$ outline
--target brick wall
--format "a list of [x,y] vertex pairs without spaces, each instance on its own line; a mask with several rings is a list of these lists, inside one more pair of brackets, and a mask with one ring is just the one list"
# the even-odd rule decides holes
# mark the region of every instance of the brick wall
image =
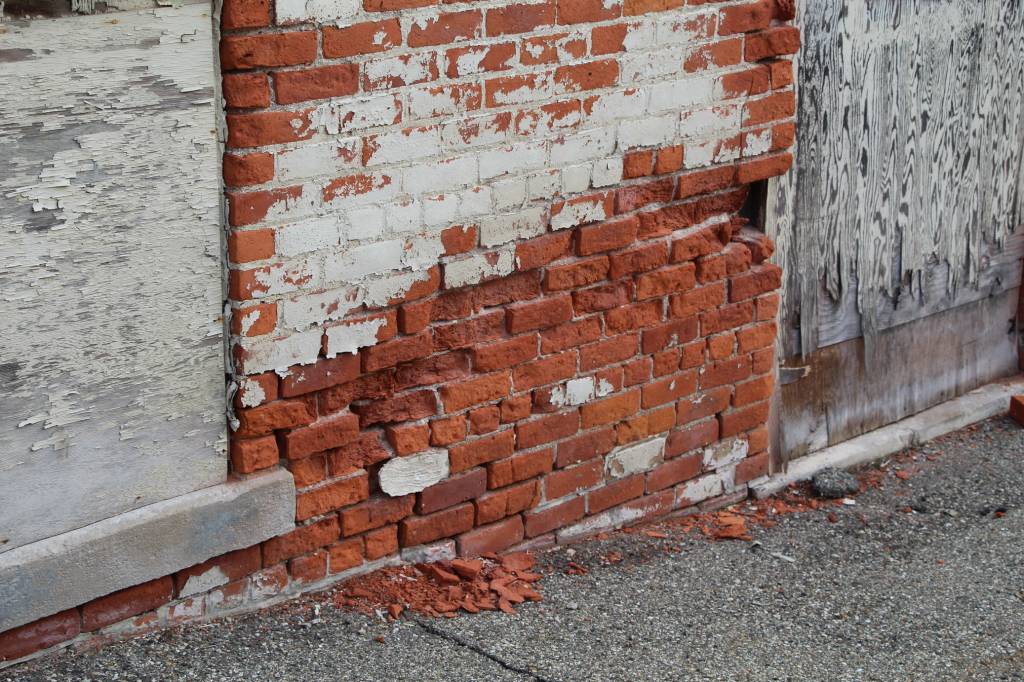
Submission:
[[228,188],[231,327],[235,381],[232,467],[239,475],[284,465],[296,477],[296,531],[0,636],[0,657],[15,657],[98,628],[113,634],[222,612],[401,559],[481,553],[569,540],[591,532],[745,495],[746,482],[767,472],[767,421],[780,271],[766,261],[772,245],[739,217],[750,184],[789,170],[795,104],[790,56],[799,43],[788,0],[707,2],[675,0],[564,0],[524,3],[505,0],[442,4],[428,0],[227,0],[221,51],[228,130],[224,172]]

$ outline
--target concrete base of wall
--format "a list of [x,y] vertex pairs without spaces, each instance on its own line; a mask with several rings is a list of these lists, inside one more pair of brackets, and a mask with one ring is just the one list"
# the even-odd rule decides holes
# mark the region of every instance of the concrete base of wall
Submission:
[[295,496],[292,475],[284,469],[275,469],[263,474],[221,484],[128,512],[60,535],[20,547],[0,555],[0,628],[1,632],[142,582],[165,576],[227,552],[251,546],[294,528]]
[[751,494],[760,499],[774,494],[791,483],[809,479],[817,472],[827,467],[848,468],[880,459],[901,450],[927,441],[985,419],[1007,412],[1011,395],[1024,393],[1024,375],[1018,375],[979,388],[910,417],[844,442],[789,462],[786,471],[750,483]]

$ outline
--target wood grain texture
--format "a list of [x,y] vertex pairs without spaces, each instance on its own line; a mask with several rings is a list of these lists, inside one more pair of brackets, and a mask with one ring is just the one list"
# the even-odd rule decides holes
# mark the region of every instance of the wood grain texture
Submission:
[[0,352],[0,552],[132,509],[221,482],[226,478],[219,160],[214,96],[213,29],[209,5],[0,24],[0,183],[0,306],[4,319]]
[[1019,279],[1006,257],[1008,241],[1024,220],[1024,4],[1014,0],[819,0],[799,4],[804,44],[799,59],[798,170],[775,184],[771,229],[779,243],[779,261],[788,272],[783,316],[786,354],[804,353],[863,334],[870,340],[883,330],[1017,286]]

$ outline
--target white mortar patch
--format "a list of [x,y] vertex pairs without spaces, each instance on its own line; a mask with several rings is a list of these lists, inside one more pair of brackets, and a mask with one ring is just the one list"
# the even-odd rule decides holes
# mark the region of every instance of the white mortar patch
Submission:
[[229,579],[218,566],[214,566],[201,574],[190,576],[181,590],[179,597],[185,597],[204,592],[228,583]]
[[666,437],[660,437],[624,448],[609,454],[606,458],[606,474],[613,478],[623,478],[627,476],[649,470],[661,462],[666,441]]
[[734,439],[730,441],[723,441],[715,444],[705,449],[703,456],[703,463],[705,468],[710,468],[715,469],[737,463],[747,456],[749,446],[747,441],[743,439]]
[[446,478],[449,472],[448,455],[445,450],[432,450],[426,452],[405,457],[395,457],[383,465],[379,472],[380,489],[387,495],[395,497],[418,492]]

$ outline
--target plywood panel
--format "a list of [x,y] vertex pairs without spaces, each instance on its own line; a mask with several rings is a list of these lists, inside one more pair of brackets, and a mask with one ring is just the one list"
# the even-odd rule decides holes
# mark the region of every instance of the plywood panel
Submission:
[[0,344],[0,552],[125,511],[223,481],[226,477],[219,168],[215,110],[212,18],[207,4],[27,22],[14,21],[0,25],[0,204],[0,309],[4,317]]

